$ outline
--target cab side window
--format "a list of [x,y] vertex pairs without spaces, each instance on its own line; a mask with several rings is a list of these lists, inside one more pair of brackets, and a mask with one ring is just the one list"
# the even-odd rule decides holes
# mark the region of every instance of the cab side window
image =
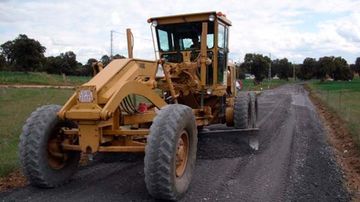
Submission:
[[227,55],[228,49],[227,44],[228,32],[228,28],[223,25],[219,23],[218,30],[218,49],[219,47],[218,54],[218,83],[220,83],[222,84],[226,82],[226,75]]

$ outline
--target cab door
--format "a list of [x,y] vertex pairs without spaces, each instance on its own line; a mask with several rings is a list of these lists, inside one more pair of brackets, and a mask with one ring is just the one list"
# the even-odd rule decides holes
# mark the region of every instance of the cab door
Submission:
[[228,26],[225,25],[219,22],[218,25],[218,37],[217,35],[218,41],[217,39],[218,43],[218,74],[217,72],[218,78],[217,77],[218,84],[226,84],[227,76],[227,68],[228,54],[229,50],[228,49]]

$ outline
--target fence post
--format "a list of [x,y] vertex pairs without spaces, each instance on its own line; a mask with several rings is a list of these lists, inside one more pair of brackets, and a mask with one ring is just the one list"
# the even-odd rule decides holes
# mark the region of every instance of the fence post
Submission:
[[67,83],[67,79],[65,73],[62,73],[63,80],[66,85]]

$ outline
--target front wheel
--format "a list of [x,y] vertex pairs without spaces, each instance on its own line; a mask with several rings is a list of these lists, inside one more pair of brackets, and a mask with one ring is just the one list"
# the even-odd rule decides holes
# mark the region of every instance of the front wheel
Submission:
[[[61,185],[70,179],[70,178],[77,169],[80,157],[80,152],[70,151],[63,151],[61,144],[65,137],[62,131],[62,127],[73,128],[77,126],[74,123],[69,121],[63,121],[58,118],[57,113],[62,107],[58,105],[46,105],[35,110],[26,121],[20,138],[19,149],[20,161],[24,174],[32,185],[40,187],[55,187]],[[70,140],[68,141],[77,141],[76,139]]]
[[180,104],[172,104],[166,106],[160,110],[158,114],[155,118],[151,126],[145,150],[144,169],[146,186],[150,194],[157,199],[174,200],[178,200],[184,195],[188,188],[190,183],[195,165],[197,145],[197,131],[195,119],[191,108]]

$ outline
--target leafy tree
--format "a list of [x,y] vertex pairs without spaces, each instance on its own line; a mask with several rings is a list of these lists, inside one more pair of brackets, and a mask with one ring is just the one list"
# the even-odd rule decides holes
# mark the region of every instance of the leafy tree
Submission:
[[111,60],[109,56],[107,55],[103,55],[100,60],[103,65],[106,66],[110,63]]
[[280,79],[288,79],[288,77],[292,77],[292,65],[288,60],[287,58],[282,58],[284,59],[277,59],[272,61],[272,65],[271,70],[272,76],[278,75]]
[[42,62],[44,59],[44,53],[46,49],[45,47],[41,45],[38,41],[28,38],[25,34],[20,34],[17,38],[11,41],[6,42],[0,46],[2,54],[4,55],[7,62],[11,67],[12,70],[21,71],[34,71],[40,69],[42,66]]
[[113,59],[122,59],[127,58],[125,56],[118,54],[117,54],[113,56]]
[[302,65],[300,67],[299,77],[304,80],[308,80],[314,78],[312,77],[316,76],[316,72],[317,62],[315,58],[311,58],[307,57],[309,58],[305,58]]
[[13,41],[8,41],[4,43],[5,44],[0,45],[1,53],[3,54],[1,54],[9,64],[12,64],[13,62],[13,51],[12,51],[14,44],[13,46]]
[[246,73],[245,69],[242,68],[241,63],[235,63],[236,73],[236,78],[239,79],[245,79],[245,73]]
[[99,62],[95,59],[93,58],[89,58],[91,59],[88,59],[87,63],[81,68],[80,75],[85,76],[92,76],[93,74],[92,64],[95,62]]
[[324,80],[327,75],[335,80],[348,80],[353,78],[353,75],[348,64],[347,64],[346,60],[340,57],[328,56],[326,56],[319,59],[317,67],[317,74],[316,72],[317,78]]
[[248,53],[245,55],[244,62],[241,66],[241,68],[249,70],[249,72],[255,76],[255,80],[258,82],[260,82],[265,78],[266,78],[268,73],[269,67],[269,65],[271,61],[269,57],[261,55],[262,54],[254,54]]
[[349,65],[348,65],[346,60],[344,58],[340,57],[335,57],[337,58],[334,58],[335,69],[333,73],[334,77],[332,77],[336,80],[349,80],[353,79],[353,74],[350,69]]
[[6,60],[5,55],[4,57],[1,53],[0,55],[0,70],[4,70],[6,65]]
[[63,65],[63,61],[61,57],[59,56],[53,57],[55,56],[51,56],[46,58],[46,62],[44,66],[44,70],[48,73],[53,74],[61,74],[61,70]]
[[329,57],[330,56],[327,56],[319,58],[318,65],[316,73],[317,78],[323,80],[328,76],[332,78],[334,78],[334,74],[333,74],[336,67],[334,62],[334,58],[333,56]]
[[49,73],[57,74],[76,75],[78,74],[78,69],[82,67],[81,63],[77,62],[75,53],[71,51],[67,51],[69,52],[62,53],[58,56],[55,57],[51,56],[47,58],[45,67],[45,71]]
[[354,68],[357,73],[360,74],[360,57],[357,57],[354,65]]

